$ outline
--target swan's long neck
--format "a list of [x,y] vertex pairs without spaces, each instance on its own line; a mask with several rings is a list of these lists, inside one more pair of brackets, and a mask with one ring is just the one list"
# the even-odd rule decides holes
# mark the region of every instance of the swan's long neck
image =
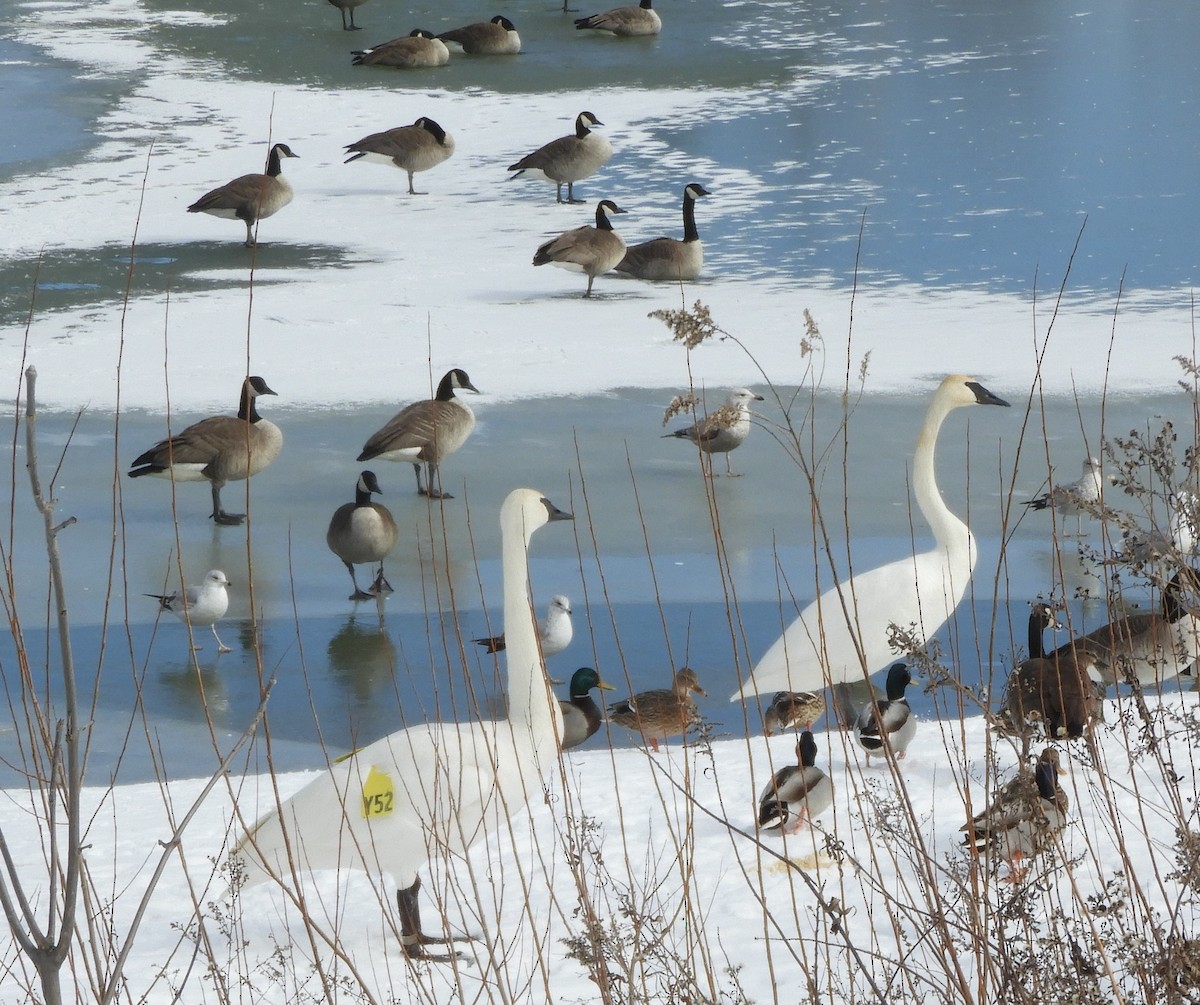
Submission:
[[940,396],[936,396],[928,411],[919,436],[914,456],[914,488],[919,509],[929,524],[939,545],[953,554],[970,554],[972,546],[968,527],[945,505],[936,482],[935,457],[936,443],[941,426],[952,408]]
[[536,622],[530,602],[527,557],[530,533],[523,524],[519,527],[504,526],[502,536],[504,595],[504,625],[508,679],[509,715],[514,730],[529,732],[540,757],[556,756],[561,730],[561,711],[548,686],[538,641]]

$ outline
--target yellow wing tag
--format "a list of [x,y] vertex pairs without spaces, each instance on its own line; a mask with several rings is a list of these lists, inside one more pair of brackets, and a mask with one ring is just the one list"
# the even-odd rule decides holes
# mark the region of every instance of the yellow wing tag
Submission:
[[361,805],[362,817],[368,819],[390,815],[395,810],[395,795],[392,777],[372,766],[362,787]]

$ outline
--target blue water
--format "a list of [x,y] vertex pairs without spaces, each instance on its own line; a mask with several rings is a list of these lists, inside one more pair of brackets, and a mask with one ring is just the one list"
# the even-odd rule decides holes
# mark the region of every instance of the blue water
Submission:
[[[1069,288],[1173,290],[1196,283],[1199,228],[1194,190],[1200,69],[1192,51],[1200,12],[1190,0],[1144,5],[961,2],[934,4],[748,2],[704,5],[658,0],[669,31],[649,43],[549,45],[564,18],[554,3],[505,3],[526,39],[527,53],[503,66],[483,63],[421,82],[354,70],[347,51],[423,24],[462,23],[477,16],[475,5],[457,1],[397,11],[381,0],[359,9],[364,32],[345,36],[325,3],[230,5],[198,0],[188,8],[215,16],[211,25],[148,22],[139,29],[161,58],[211,59],[229,76],[367,88],[419,86],[523,92],[637,84],[651,101],[671,88],[726,88],[702,122],[664,117],[654,133],[685,161],[690,153],[748,170],[762,188],[740,216],[715,225],[712,259],[727,280],[770,273],[849,285],[856,265],[870,281],[1025,292],[1061,275],[1078,239]],[[494,631],[498,590],[493,508],[509,474],[496,443],[517,439],[537,483],[578,505],[590,490],[592,519],[572,536],[538,541],[538,593],[569,592],[579,609],[576,644],[550,666],[564,680],[575,666],[594,662],[619,690],[665,685],[672,665],[693,664],[713,696],[701,706],[720,734],[758,727],[724,699],[780,629],[775,570],[804,568],[807,500],[796,472],[761,434],[736,456],[747,477],[716,485],[740,606],[731,630],[696,460],[657,440],[629,461],[625,446],[656,426],[666,392],[641,392],[588,402],[589,421],[611,434],[603,447],[587,441],[578,471],[537,461],[574,455],[574,400],[486,410],[469,449],[475,542],[453,553],[457,615],[429,587],[429,548],[396,556],[398,594],[383,609],[346,603],[347,576],[322,546],[325,521],[351,486],[311,486],[341,448],[388,416],[289,416],[288,450],[311,458],[306,467],[280,465],[255,481],[255,506],[284,515],[254,539],[210,527],[204,486],[179,486],[180,536],[176,539],[167,485],[128,485],[119,476],[130,449],[113,450],[111,416],[86,416],[61,473],[62,508],[81,523],[64,534],[77,645],[95,701],[92,772],[130,782],[152,773],[147,749],[158,748],[174,773],[209,770],[208,719],[222,748],[249,721],[265,678],[278,678],[269,708],[280,766],[319,764],[317,738],[338,751],[429,714],[465,716],[496,705],[499,665],[477,654],[469,639]],[[1,23],[0,175],[17,176],[50,161],[87,157],[91,123],[129,87],[132,79],[46,60],[15,40],[19,21]],[[867,402],[855,431],[862,451],[850,465],[851,515],[859,567],[894,558],[910,547],[903,475],[923,401]],[[1060,581],[1045,525],[1027,518],[1015,536],[998,603],[986,593],[960,615],[971,639],[954,668],[983,687],[1024,641],[1025,602]],[[152,624],[153,605],[140,596],[162,586],[175,541],[191,567],[230,569],[239,606],[222,628],[236,652],[217,658],[209,643],[192,664],[179,623]],[[49,262],[43,289],[75,305],[110,301],[124,285],[124,256],[78,247]],[[1012,463],[1018,416],[971,416],[981,471]],[[1165,412],[1190,429],[1186,400],[1117,401],[1112,428],[1143,427]],[[427,506],[411,497],[411,472],[403,465],[387,472],[387,503],[418,521]],[[45,588],[39,581],[20,595],[38,661],[44,652]],[[972,497],[973,524],[998,529],[1003,486],[991,475],[984,498]],[[125,417],[121,442],[144,445],[161,436],[162,417]],[[20,487],[15,549],[23,558],[41,548]],[[263,645],[260,667],[245,586],[252,552]],[[0,645],[0,671],[14,705],[21,685],[10,640]],[[1017,491],[1036,491],[1046,475],[1038,447],[1026,461]],[[1081,423],[1066,402],[1046,425],[1073,443]],[[113,552],[113,479],[129,531]],[[1001,541],[982,536],[989,588]],[[1089,443],[1098,443],[1096,402],[1084,402]],[[0,755],[16,763],[15,733],[0,730]],[[45,423],[64,445],[71,417],[58,415]],[[669,170],[631,151],[632,172]],[[3,261],[0,273],[25,275],[29,262]],[[961,477],[947,488],[956,509],[966,495]],[[632,477],[647,488],[640,513],[633,505]],[[111,560],[118,604],[105,610]],[[606,576],[591,561],[594,533]],[[292,35],[280,45],[280,13]],[[1098,613],[1076,601],[1080,619]]]

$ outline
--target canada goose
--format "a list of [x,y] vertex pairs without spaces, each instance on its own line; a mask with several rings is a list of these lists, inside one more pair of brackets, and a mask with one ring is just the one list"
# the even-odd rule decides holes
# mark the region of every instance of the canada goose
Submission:
[[[357,459],[360,463],[378,458],[392,461],[409,461],[415,468],[419,494],[434,499],[451,499],[451,495],[441,491],[438,467],[441,461],[462,446],[474,428],[475,419],[473,411],[455,396],[456,389],[480,393],[464,370],[456,368],[447,372],[439,384],[434,398],[408,405],[368,439]],[[428,487],[422,483],[421,464],[428,468]]]
[[415,28],[406,36],[399,37],[369,48],[353,51],[352,65],[376,65],[404,69],[439,67],[449,62],[449,51],[443,42],[427,29]]
[[1023,738],[1022,755],[1028,752],[1029,736],[1028,725],[1041,723],[1049,739],[1082,737],[1099,712],[1100,698],[1090,674],[1094,663],[1083,648],[1062,647],[1051,654],[1045,654],[1043,643],[1044,629],[1058,626],[1051,607],[1043,602],[1032,605],[1028,626],[1029,657],[1013,670],[1007,687],[1006,710],[1009,721]]
[[576,117],[574,134],[557,138],[524,157],[506,170],[516,173],[510,177],[515,178],[526,172],[539,175],[556,183],[557,193],[556,202],[563,204],[562,186],[565,182],[568,187],[567,204],[577,204],[585,201],[574,199],[573,182],[589,177],[612,157],[613,151],[611,144],[605,137],[592,131],[593,127],[604,125],[589,111],[583,111]]
[[652,0],[640,0],[639,6],[623,6],[614,8],[604,12],[575,20],[576,30],[593,29],[609,32],[618,37],[648,36],[658,34],[662,26],[660,17],[652,8]]
[[562,721],[559,703],[548,687],[528,600],[528,549],[531,536],[548,522],[572,519],[535,490],[518,488],[507,496],[500,512],[504,590],[504,622],[507,630],[508,716],[497,721],[429,722],[392,733],[340,759],[247,831],[233,851],[250,885],[272,877],[281,882],[294,871],[350,868],[391,877],[396,884],[402,946],[409,957],[447,960],[452,957],[429,953],[427,946],[466,938],[429,936],[421,930],[419,905],[420,871],[436,847],[460,858],[541,792],[551,771],[557,768]]
[[916,624],[927,639],[947,621],[967,590],[978,554],[968,527],[946,507],[936,483],[935,450],[939,430],[950,411],[969,405],[1009,405],[969,376],[953,375],[943,379],[932,399],[913,455],[913,485],[919,509],[931,527],[936,543],[933,548],[854,575],[809,604],[758,662],[750,678],[730,698],[735,701],[756,694],[787,690],[817,690],[842,681],[861,680],[864,672],[873,673],[890,662],[889,626]]
[[563,718],[562,749],[566,750],[580,745],[597,732],[603,720],[601,709],[590,694],[592,689],[613,690],[612,686],[601,680],[597,672],[591,667],[582,667],[573,674],[570,683],[570,701],[559,700]]
[[729,454],[746,440],[751,430],[750,401],[764,401],[763,397],[746,388],[739,388],[732,392],[724,405],[713,413],[691,425],[678,428],[667,434],[663,438],[678,438],[690,440],[703,452],[709,454],[724,453],[726,461],[727,476],[733,477]]
[[[360,30],[360,26],[356,25],[354,19],[354,10],[368,0],[328,0],[329,3],[339,9],[341,15],[343,30]],[[349,15],[349,22],[347,25],[347,12]]]
[[1174,575],[1162,592],[1161,611],[1133,614],[1120,617],[1057,649],[1049,658],[1056,658],[1064,654],[1086,654],[1101,681],[1107,685],[1128,683],[1131,674],[1142,687],[1156,686],[1185,672],[1200,656],[1200,621],[1182,597],[1182,589],[1200,590],[1200,574],[1186,565]]
[[284,441],[279,427],[258,415],[256,400],[259,395],[276,395],[260,376],[252,376],[244,379],[237,416],[212,416],[185,428],[181,433],[159,442],[135,459],[128,474],[133,478],[151,475],[181,481],[210,481],[213,506],[212,518],[218,525],[240,525],[245,519],[245,514],[225,513],[220,500],[221,490],[227,482],[247,479],[263,470],[278,456]]
[[[356,484],[355,501],[343,504],[334,513],[327,531],[326,540],[329,548],[346,566],[351,576],[354,591],[349,600],[369,600],[383,592],[393,592],[384,575],[383,562],[398,540],[398,528],[392,515],[386,507],[371,500],[372,493],[382,493],[375,475],[371,470],[363,470]],[[379,562],[378,572],[370,592],[364,592],[357,585],[354,565]]]
[[521,51],[521,39],[512,21],[500,14],[488,21],[475,23],[437,34],[439,40],[461,46],[463,52],[468,55],[499,55],[516,54]]
[[697,198],[709,195],[709,191],[697,183],[689,183],[684,189],[682,207],[684,234],[682,241],[669,237],[661,237],[629,247],[615,270],[645,280],[680,281],[696,279],[703,267],[703,248],[695,222],[695,202]]
[[[538,632],[543,657],[547,658],[563,651],[570,643],[573,637],[572,611],[569,599],[562,595],[555,595],[550,602],[546,617],[538,622]],[[502,651],[506,648],[505,637],[502,633],[498,636],[473,639],[473,643],[484,647],[489,654]]]
[[691,692],[706,696],[692,668],[684,667],[675,673],[672,688],[650,690],[636,694],[621,702],[608,706],[609,719],[618,725],[640,733],[650,744],[655,753],[659,752],[659,741],[685,733],[700,720],[699,712]]
[[916,722],[905,696],[905,691],[912,681],[911,675],[905,663],[897,662],[890,668],[887,678],[886,699],[874,701],[861,709],[854,727],[855,738],[866,753],[868,766],[872,754],[883,754],[888,747],[898,759],[904,759],[907,749],[916,732]]
[[1038,511],[1050,508],[1062,515],[1075,515],[1077,523],[1077,534],[1082,534],[1082,516],[1093,512],[1096,504],[1100,501],[1102,488],[1100,461],[1093,456],[1082,461],[1081,476],[1076,482],[1065,485],[1056,485],[1047,492],[1024,503],[1030,510]]
[[817,746],[812,733],[806,729],[800,735],[796,748],[797,764],[785,766],[776,772],[761,792],[757,822],[759,828],[765,830],[779,830],[785,834],[795,833],[830,807],[833,800],[833,784],[829,777],[815,765]]
[[246,228],[246,248],[255,246],[254,226],[259,220],[270,217],[292,201],[294,192],[291,185],[282,174],[281,157],[295,158],[299,156],[285,143],[275,143],[270,150],[265,173],[243,175],[207,193],[187,208],[188,213],[203,213],[221,218],[242,220]]
[[344,163],[350,163],[360,159],[393,165],[407,172],[409,195],[416,195],[413,185],[414,173],[428,170],[443,162],[453,155],[455,148],[453,137],[431,118],[421,116],[412,125],[400,127],[369,135],[345,147],[345,151],[352,154]]
[[594,226],[583,226],[566,232],[540,246],[533,257],[533,266],[551,264],[573,271],[583,272],[589,278],[584,297],[590,297],[595,277],[609,271],[622,257],[625,247],[624,240],[613,230],[610,215],[626,213],[614,201],[606,199],[597,204]]
[[167,595],[145,594],[159,602],[160,611],[170,613],[192,628],[207,626],[211,628],[220,653],[225,653],[233,651],[220,640],[215,625],[227,612],[229,600],[228,593],[229,582],[224,571],[214,569],[207,572],[201,584],[185,586],[183,590]]
[[782,691],[775,694],[764,716],[764,735],[771,736],[791,727],[801,731],[810,729],[825,711],[825,702],[822,692],[805,692],[797,693]]
[[1047,747],[1036,765],[1030,779],[1028,770],[1023,767],[1017,777],[1001,789],[988,807],[960,829],[965,832],[963,842],[977,852],[994,847],[1011,869],[1004,882],[1017,883],[1023,878],[1029,867],[1023,861],[1036,856],[1052,846],[1055,836],[1065,828],[1069,803],[1067,795],[1057,784],[1060,765],[1057,752]]

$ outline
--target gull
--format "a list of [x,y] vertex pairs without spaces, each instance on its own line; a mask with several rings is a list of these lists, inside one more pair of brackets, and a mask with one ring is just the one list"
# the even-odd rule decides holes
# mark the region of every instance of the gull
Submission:
[[1102,479],[1100,468],[1100,461],[1094,457],[1088,457],[1082,462],[1080,479],[1068,485],[1055,485],[1046,493],[1024,503],[1032,510],[1052,509],[1063,515],[1075,515],[1077,522],[1077,536],[1082,536],[1082,518],[1084,514],[1092,512],[1092,507],[1101,499]]
[[[229,581],[223,571],[214,569],[207,572],[200,585],[185,586],[183,590],[167,595],[145,594],[160,602],[160,612],[169,612],[191,627],[210,627],[216,640],[219,652],[224,653],[233,651],[220,640],[215,625],[227,611],[229,599],[228,594]],[[203,647],[195,646],[197,650]]]
[[[537,623],[538,634],[543,657],[548,657],[556,655],[566,649],[573,637],[572,611],[569,599],[563,595],[556,595],[551,598],[546,617]],[[505,636],[503,635],[473,639],[475,644],[485,647],[488,653],[504,651],[506,647]]]

